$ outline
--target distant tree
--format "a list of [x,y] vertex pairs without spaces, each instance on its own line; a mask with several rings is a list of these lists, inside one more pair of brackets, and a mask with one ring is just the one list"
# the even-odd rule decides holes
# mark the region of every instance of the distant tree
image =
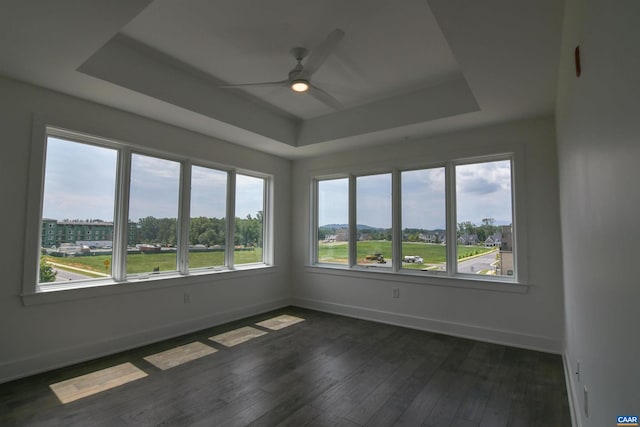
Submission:
[[41,283],[52,282],[56,280],[57,273],[50,265],[46,263],[45,259],[41,257],[40,260],[40,269],[39,278]]
[[249,213],[245,219],[239,218],[235,219],[235,235],[236,244],[247,246],[253,246],[262,247],[263,243],[263,217],[262,210],[256,213],[256,217],[252,217]]
[[198,242],[205,245],[210,246],[215,245],[217,241],[217,236],[214,230],[211,228],[202,233],[198,236]]
[[151,216],[139,219],[138,223],[139,231],[138,236],[141,243],[156,243],[159,232],[160,226],[157,218]]
[[[481,242],[490,236],[495,234],[498,230],[498,227],[494,226],[495,220],[494,218],[482,218],[482,225],[478,229],[478,236]],[[482,233],[482,238],[481,236]]]
[[138,237],[140,243],[159,244],[164,244],[175,245],[177,242],[177,236],[176,232],[177,226],[177,222],[176,218],[156,218],[152,216],[139,219],[138,226]]
[[463,221],[465,222],[458,223],[458,228],[457,233],[458,237],[459,237],[466,234],[467,235],[472,235],[476,233],[476,228],[472,222],[468,221]]

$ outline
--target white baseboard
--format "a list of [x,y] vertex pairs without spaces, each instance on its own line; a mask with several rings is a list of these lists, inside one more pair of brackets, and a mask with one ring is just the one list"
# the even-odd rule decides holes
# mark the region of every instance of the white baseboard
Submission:
[[582,427],[582,420],[578,412],[580,407],[579,402],[576,400],[578,395],[575,388],[573,378],[574,378],[573,373],[574,373],[569,363],[566,353],[562,353],[562,358],[564,367],[566,387],[567,388],[569,408],[573,427]]
[[116,337],[111,336],[107,338],[34,355],[0,364],[0,383],[6,382],[20,378],[86,361],[157,342],[251,316],[291,305],[291,301],[287,297],[263,302],[184,321],[148,330],[137,331],[133,333]]
[[292,298],[292,304],[300,307],[357,318],[421,330],[439,333],[482,341],[556,354],[562,354],[562,345],[560,340],[548,337],[525,334],[509,331],[486,328],[473,325],[452,322],[366,308],[323,301],[300,298]]

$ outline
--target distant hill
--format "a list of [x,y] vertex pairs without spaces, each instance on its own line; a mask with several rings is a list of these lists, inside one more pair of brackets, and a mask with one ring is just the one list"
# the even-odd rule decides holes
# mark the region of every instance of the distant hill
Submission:
[[[337,229],[348,228],[348,224],[328,224],[320,226],[320,228]],[[374,227],[366,225],[360,224],[358,224],[357,227],[358,230],[387,230],[383,228]]]
[[[444,226],[443,228],[429,229],[424,229],[406,228],[403,230],[408,230],[412,232],[416,232],[431,233],[440,235],[444,235],[445,231]],[[383,228],[375,227],[363,224],[358,224],[357,227],[358,230],[364,230],[377,231],[381,232],[391,229],[389,228]],[[318,227],[325,229],[331,229],[335,230],[348,228],[348,224],[328,224]]]

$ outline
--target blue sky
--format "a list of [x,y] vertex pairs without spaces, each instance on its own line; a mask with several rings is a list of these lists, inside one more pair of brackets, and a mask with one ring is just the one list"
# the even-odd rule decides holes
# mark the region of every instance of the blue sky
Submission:
[[[58,219],[101,219],[105,221],[113,221],[117,155],[116,150],[50,138],[48,142],[43,207],[43,217]],[[134,154],[132,160],[129,218],[135,221],[147,216],[177,218],[180,164],[174,161]],[[195,166],[192,171],[192,191],[191,216],[224,217],[226,201],[226,172]],[[236,205],[236,216],[244,218],[249,214],[255,216],[258,211],[263,209],[263,179],[238,174],[236,181],[237,194]]]
[[510,224],[512,220],[511,179],[511,173],[510,160],[490,162],[466,165],[460,165],[456,167],[456,185],[458,222],[469,221],[475,224],[480,225],[483,218],[494,218],[497,224]]
[[446,225],[445,176],[444,168],[434,168],[432,169],[406,171],[402,173],[402,228],[432,229],[444,229]]
[[377,175],[361,176],[356,178],[356,212],[357,224],[366,225],[381,228],[391,228],[392,224],[391,213],[392,209],[391,178],[391,174],[379,174]]
[[[470,221],[477,225],[481,224],[483,218],[494,218],[497,224],[511,224],[511,180],[510,161],[506,160],[456,166],[457,222]],[[402,172],[402,228],[444,229],[446,224],[445,199],[445,172],[443,167],[437,168]],[[356,183],[357,223],[382,228],[391,228],[391,173],[358,177]],[[319,208],[318,225],[333,224],[346,224],[348,220],[348,179],[343,178],[319,181]]]

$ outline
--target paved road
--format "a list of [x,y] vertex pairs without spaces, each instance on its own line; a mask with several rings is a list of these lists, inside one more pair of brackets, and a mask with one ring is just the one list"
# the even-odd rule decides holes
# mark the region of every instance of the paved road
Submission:
[[72,280],[85,280],[91,277],[74,272],[72,272],[60,269],[54,269],[57,273],[55,282],[64,282]]
[[482,270],[493,270],[494,268],[491,264],[496,261],[496,252],[490,252],[490,253],[473,258],[468,260],[462,261],[458,264],[458,272],[463,273],[470,273],[474,274]]

